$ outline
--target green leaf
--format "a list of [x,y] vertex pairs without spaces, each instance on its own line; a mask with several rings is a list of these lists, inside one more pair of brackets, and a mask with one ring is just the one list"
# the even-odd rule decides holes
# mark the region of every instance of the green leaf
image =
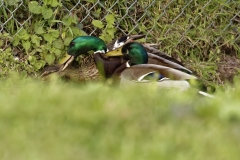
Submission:
[[19,44],[20,40],[17,35],[16,37],[15,35],[13,42],[12,41],[13,46],[17,46]]
[[105,41],[106,42],[108,42],[112,39],[108,36],[105,35],[107,34],[102,34],[98,37],[101,39]]
[[22,41],[22,45],[25,50],[28,51],[31,45],[29,41]]
[[109,35],[110,39],[113,39],[115,36],[116,28],[109,28],[105,31],[109,34],[106,35]]
[[51,36],[55,38],[55,39],[59,37],[59,30],[49,29],[48,31]]
[[36,1],[33,1],[29,2],[29,6],[28,4],[29,10],[30,12],[36,14],[40,14],[41,12],[42,7],[38,5],[38,2]]
[[42,49],[38,48],[36,48],[37,53],[38,52],[42,52]]
[[96,11],[92,12],[93,16],[98,19],[99,18],[101,13],[102,13],[101,10],[101,8],[97,9]]
[[43,35],[44,40],[45,40],[51,43],[59,37],[59,31],[57,30],[50,29],[52,30],[48,30],[48,33]]
[[95,27],[100,28],[100,29],[104,27],[103,23],[101,21],[97,20],[93,20],[92,23]]
[[53,39],[50,35],[50,34],[47,33],[43,35],[44,40],[49,42],[52,43]]
[[28,55],[34,55],[37,51],[36,50],[32,50],[29,54],[28,52]]
[[59,49],[54,49],[54,55],[58,58],[62,55],[62,51]]
[[34,64],[36,61],[36,57],[32,56],[30,56],[29,55],[28,60],[31,64]]
[[43,67],[46,63],[47,62],[42,61],[38,61],[33,64],[34,68],[38,70]]
[[18,38],[22,40],[28,40],[30,36],[29,35],[25,29],[22,29],[17,35]]
[[43,3],[47,5],[51,5],[53,7],[61,6],[63,5],[56,0],[43,0]]
[[40,46],[40,49],[41,47],[44,51],[48,52],[47,51],[51,49],[51,44],[46,43],[46,44]]
[[45,54],[45,58],[46,62],[50,65],[54,63],[53,62],[55,61],[55,56],[52,54]]
[[7,5],[12,6],[18,5],[18,2],[20,2],[20,0],[7,0],[6,3]]
[[64,47],[63,41],[60,39],[58,39],[53,42],[53,47],[59,49],[63,49]]
[[34,29],[35,33],[40,34],[46,33],[45,32],[42,25],[41,26],[40,22],[36,22],[34,25]]
[[114,15],[112,14],[110,14],[105,17],[105,18],[107,22],[108,25],[113,25],[115,20]]
[[53,13],[52,9],[48,8],[47,6],[43,6],[42,10],[42,14],[44,19],[50,19],[53,14]]
[[77,17],[75,16],[71,16],[67,15],[63,17],[62,21],[65,26],[70,26],[73,24],[71,23],[77,24]]
[[79,27],[71,27],[72,31],[74,35],[74,37],[77,36],[81,36],[86,35],[86,33],[78,28]]
[[51,6],[53,7],[60,6],[61,7],[63,5],[56,0],[52,0]]
[[73,38],[69,37],[68,37],[64,39],[64,45],[67,46],[69,45]]
[[84,0],[90,3],[94,3],[98,1],[96,0]]
[[0,40],[0,46],[1,48],[4,44],[4,41],[2,40]]
[[36,36],[38,35],[32,35],[31,37],[32,43],[36,44],[37,48],[38,47],[40,46],[40,42],[42,39],[43,38]]

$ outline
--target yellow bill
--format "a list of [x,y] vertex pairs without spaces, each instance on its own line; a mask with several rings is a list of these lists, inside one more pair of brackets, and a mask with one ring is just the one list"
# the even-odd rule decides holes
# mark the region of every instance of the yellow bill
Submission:
[[58,64],[65,64],[70,58],[72,56],[66,53],[63,58],[58,61]]
[[76,58],[74,56],[70,56],[65,62],[63,65],[64,65],[62,69],[61,70],[61,71],[65,70],[68,66],[68,65],[72,63],[72,61]]
[[121,56],[123,56],[122,51],[122,47],[118,48],[114,50],[108,52],[104,55],[107,57]]

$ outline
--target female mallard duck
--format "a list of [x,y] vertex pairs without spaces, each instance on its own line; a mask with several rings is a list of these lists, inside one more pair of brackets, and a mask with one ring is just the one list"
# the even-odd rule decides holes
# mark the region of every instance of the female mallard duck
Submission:
[[[119,76],[120,78],[120,83],[123,83],[128,82],[136,84],[136,82],[141,83],[148,83],[152,81],[146,80],[144,79],[146,76],[152,73],[157,73],[158,75],[156,80],[158,81],[158,86],[162,88],[177,88],[181,90],[185,90],[189,88],[191,85],[189,83],[198,79],[193,75],[184,72],[167,66],[163,66],[158,64],[149,64],[149,54],[144,47],[144,46],[139,43],[133,42],[132,42],[125,44],[119,51],[119,49],[106,53],[107,58],[108,57],[115,56],[123,56],[123,58],[127,60],[127,62],[118,67],[113,74],[113,76]],[[204,92],[200,91],[199,92],[200,94],[204,94],[206,96],[212,97],[212,95],[210,95]]]

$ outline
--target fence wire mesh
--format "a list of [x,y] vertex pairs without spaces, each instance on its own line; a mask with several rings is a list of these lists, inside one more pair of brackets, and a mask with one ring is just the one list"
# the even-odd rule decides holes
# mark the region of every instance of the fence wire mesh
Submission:
[[[91,24],[92,20],[96,20],[105,21],[105,16],[109,14],[114,14],[116,19],[115,25],[117,29],[117,34],[134,34],[142,32],[146,34],[146,38],[156,43],[160,43],[171,35],[175,35],[171,38],[178,41],[175,45],[181,44],[184,40],[191,45],[197,45],[202,40],[207,38],[204,33],[211,31],[214,33],[211,38],[214,43],[216,43],[225,38],[231,36],[232,43],[236,43],[239,44],[240,34],[239,24],[240,20],[240,8],[239,1],[230,0],[219,3],[217,1],[209,0],[201,3],[194,0],[184,1],[184,2],[177,0],[167,0],[163,1],[155,0],[142,1],[136,0],[124,1],[120,0],[112,1],[88,0],[82,1],[80,0],[76,1],[71,0],[67,1],[61,1],[61,8],[57,9],[61,11],[61,14],[67,14],[69,15],[76,14],[79,20],[77,25],[89,35],[99,35],[99,29],[97,29]],[[32,15],[29,10],[27,1],[21,0],[9,0],[5,1],[1,0],[0,3],[1,16],[0,27],[0,31],[9,33],[11,37],[15,37],[21,30],[31,24]],[[220,23],[224,20],[229,21],[225,26]],[[38,1],[40,6],[45,1]],[[52,7],[53,13],[56,8]],[[198,26],[201,26],[198,31]],[[219,30],[218,33],[214,31]],[[182,23],[183,21],[188,23]]]

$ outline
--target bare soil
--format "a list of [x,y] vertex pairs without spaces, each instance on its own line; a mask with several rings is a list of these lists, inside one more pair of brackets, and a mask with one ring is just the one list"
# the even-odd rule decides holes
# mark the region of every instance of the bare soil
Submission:
[[220,57],[220,62],[218,64],[218,71],[220,79],[220,83],[227,82],[225,81],[233,82],[234,76],[240,73],[239,70],[240,72],[240,59],[238,58],[234,55],[222,54],[224,55]]

